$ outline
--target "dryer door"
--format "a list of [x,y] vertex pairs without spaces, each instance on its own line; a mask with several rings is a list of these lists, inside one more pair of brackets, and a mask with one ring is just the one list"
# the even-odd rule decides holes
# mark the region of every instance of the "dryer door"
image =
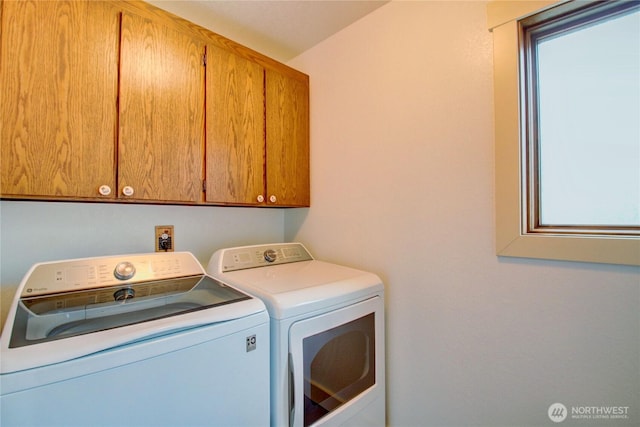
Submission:
[[290,359],[290,423],[292,427],[320,426],[329,422],[333,425],[338,425],[355,417],[359,419],[359,425],[364,425],[358,415],[375,400],[382,406],[378,412],[369,408],[365,411],[376,418],[369,425],[384,425],[384,362],[383,299],[377,296],[331,312],[294,323],[291,327],[289,337]]

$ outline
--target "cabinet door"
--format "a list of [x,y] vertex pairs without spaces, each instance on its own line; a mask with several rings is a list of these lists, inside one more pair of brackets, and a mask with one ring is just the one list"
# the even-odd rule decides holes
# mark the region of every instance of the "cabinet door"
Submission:
[[220,47],[207,45],[206,100],[206,198],[206,202],[237,204],[259,204],[264,198],[264,73],[263,67]]
[[114,197],[114,193],[101,197],[98,190],[102,186],[115,187],[115,146],[119,15],[109,2],[81,2],[72,0],[43,2],[5,1],[1,3],[2,19],[0,90],[2,94],[0,110],[2,127],[0,132],[1,144],[1,190],[3,197],[33,196],[47,198],[54,197],[71,198]]
[[310,201],[309,176],[309,91],[308,82],[288,76],[272,70],[266,70],[266,164],[267,200],[269,204],[288,206],[309,206]]
[[[204,147],[204,43],[190,34],[167,25],[131,14],[125,13],[122,20],[121,45],[119,142],[118,149],[118,177],[119,197],[140,200],[190,202],[202,201],[202,190]],[[127,186],[133,194],[129,196],[123,195]]]

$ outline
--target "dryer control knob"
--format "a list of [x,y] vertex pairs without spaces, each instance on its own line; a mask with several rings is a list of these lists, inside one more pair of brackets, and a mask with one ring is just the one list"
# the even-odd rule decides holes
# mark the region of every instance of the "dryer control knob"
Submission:
[[131,278],[135,275],[136,271],[135,266],[130,262],[122,262],[117,264],[114,270],[114,275],[117,279],[122,280],[127,280]]
[[277,260],[277,255],[276,251],[272,249],[269,249],[264,252],[264,258],[267,262],[271,263]]

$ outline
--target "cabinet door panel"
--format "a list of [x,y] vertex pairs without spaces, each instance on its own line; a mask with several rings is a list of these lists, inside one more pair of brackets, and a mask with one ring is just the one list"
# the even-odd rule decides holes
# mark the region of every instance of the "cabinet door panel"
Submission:
[[123,14],[121,39],[121,69],[118,174],[120,193],[126,185],[133,189],[132,199],[143,200],[198,202],[202,200],[204,117],[204,68],[203,64],[204,44],[198,39],[176,29],[130,14]]
[[238,204],[258,204],[257,197],[264,194],[264,71],[261,66],[224,49],[210,45],[207,48],[207,104],[206,173],[207,177],[206,200],[210,202]]
[[48,2],[3,1],[2,6],[2,25],[0,86],[1,94],[1,191],[3,196],[68,197],[72,198],[101,197],[97,191],[101,185],[115,186],[115,146],[119,13],[107,2],[52,1]]
[[308,83],[284,75],[272,70],[266,70],[266,160],[267,200],[274,196],[276,201],[271,203],[287,206],[309,206],[310,202],[309,177],[309,93]]

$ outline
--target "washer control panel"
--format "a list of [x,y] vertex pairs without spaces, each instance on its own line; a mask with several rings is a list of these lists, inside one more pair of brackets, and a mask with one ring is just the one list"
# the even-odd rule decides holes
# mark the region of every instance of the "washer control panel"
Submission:
[[[138,254],[80,259],[47,263],[41,263],[34,266],[23,289],[22,297],[29,297],[71,291],[121,285],[125,288],[127,284],[185,276],[204,274],[202,267],[195,257],[190,252],[158,252],[160,253]],[[122,295],[123,300],[132,296],[126,293]]]
[[217,251],[210,260],[209,267],[213,267],[217,271],[224,272],[282,264],[312,260],[314,259],[301,243],[282,243],[278,244],[258,245],[224,249]]

